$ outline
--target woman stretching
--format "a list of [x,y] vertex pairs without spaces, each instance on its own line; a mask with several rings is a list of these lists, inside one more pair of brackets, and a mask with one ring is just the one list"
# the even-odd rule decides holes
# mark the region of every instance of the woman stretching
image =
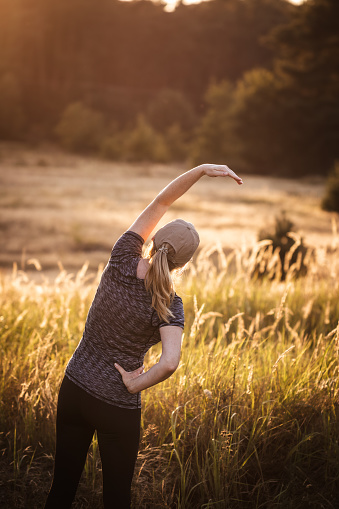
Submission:
[[[149,258],[142,258],[142,246],[172,203],[180,197],[204,175],[211,177],[231,177],[240,185],[243,181],[225,165],[203,164],[179,176],[160,192],[116,243],[113,248],[88,314],[82,338],[67,366],[58,397],[56,432],[56,451],[53,483],[44,508],[66,509],[71,507],[85,462],[88,449],[96,429],[103,471],[103,496],[105,509],[126,509],[130,507],[132,478],[139,445],[141,406],[140,392],[170,377],[179,364],[184,316],[182,300],[174,291],[171,278],[172,271],[185,265],[192,257],[199,244],[199,236],[193,225],[181,219],[173,220],[155,233]],[[143,367],[144,357],[149,348],[160,341],[162,345],[162,353],[159,361],[145,373]]]

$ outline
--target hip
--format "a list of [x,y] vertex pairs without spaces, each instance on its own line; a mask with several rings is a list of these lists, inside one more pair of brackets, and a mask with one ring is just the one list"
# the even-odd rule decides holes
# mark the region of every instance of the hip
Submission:
[[139,433],[140,428],[141,412],[141,408],[125,408],[105,402],[89,393],[65,375],[60,388],[58,399],[57,419],[69,424],[70,425],[77,425],[81,422],[102,433],[111,433],[115,431],[126,435]]

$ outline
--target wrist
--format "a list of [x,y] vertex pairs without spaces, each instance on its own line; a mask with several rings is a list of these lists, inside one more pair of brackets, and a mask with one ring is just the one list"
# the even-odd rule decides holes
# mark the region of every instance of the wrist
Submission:
[[129,381],[127,387],[126,385],[128,392],[130,392],[131,394],[135,394],[141,391],[140,390],[138,387],[138,379],[139,377],[132,379]]
[[199,178],[205,175],[206,175],[206,164],[201,164],[194,168],[193,167],[193,171],[197,172],[197,173],[199,176]]

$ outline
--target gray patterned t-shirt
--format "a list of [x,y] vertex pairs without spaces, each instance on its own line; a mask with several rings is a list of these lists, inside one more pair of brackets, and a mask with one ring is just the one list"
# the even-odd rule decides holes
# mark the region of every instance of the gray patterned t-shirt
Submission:
[[82,338],[66,368],[66,376],[90,394],[105,402],[121,407],[132,409],[141,407],[141,394],[130,394],[123,383],[120,374],[114,366],[115,361],[127,371],[135,370],[143,364],[144,357],[149,348],[160,341],[160,328],[167,325],[184,326],[184,316],[182,300],[179,296],[175,296],[170,308],[173,314],[168,324],[161,320],[151,304],[151,295],[145,289],[144,280],[137,277],[136,273],[138,263],[142,256],[142,248],[144,241],[141,236],[132,231],[126,231],[118,240],[113,247],[110,259],[103,272],[96,294],[89,310]]

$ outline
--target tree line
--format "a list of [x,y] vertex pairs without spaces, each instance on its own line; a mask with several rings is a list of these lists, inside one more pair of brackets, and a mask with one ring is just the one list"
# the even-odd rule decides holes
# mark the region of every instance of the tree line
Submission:
[[206,159],[226,161],[243,171],[296,175],[328,172],[338,157],[339,111],[339,3],[335,0],[310,0],[297,7],[284,0],[212,0],[193,5],[179,4],[173,12],[165,12],[164,4],[143,0],[121,2],[117,0],[19,0],[14,2],[0,0],[0,139],[22,139],[35,142],[48,139],[57,140],[71,150],[96,150],[106,157],[135,160],[145,159],[168,160],[189,158],[195,162]]

